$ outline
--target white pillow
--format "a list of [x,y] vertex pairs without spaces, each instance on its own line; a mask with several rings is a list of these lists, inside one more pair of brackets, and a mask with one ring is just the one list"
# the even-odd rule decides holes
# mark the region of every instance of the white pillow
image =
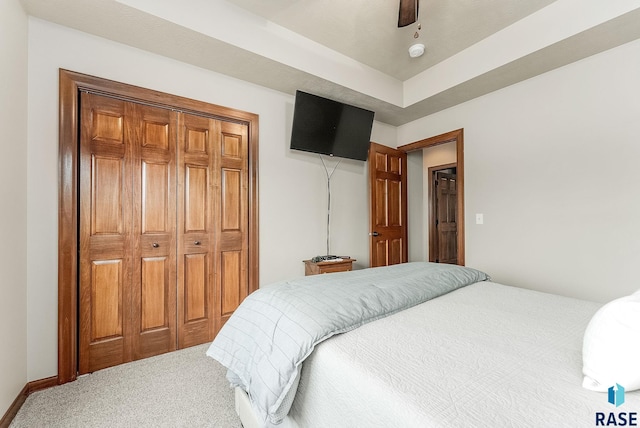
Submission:
[[604,392],[617,383],[624,387],[627,392],[640,388],[640,290],[631,295],[614,300],[606,304],[598,310],[589,323],[584,335],[583,348],[583,387],[591,390]]

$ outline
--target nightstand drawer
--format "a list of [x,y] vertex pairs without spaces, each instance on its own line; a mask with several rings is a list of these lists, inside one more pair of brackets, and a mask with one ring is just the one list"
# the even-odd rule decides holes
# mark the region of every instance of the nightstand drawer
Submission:
[[305,276],[328,273],[337,272],[352,271],[352,264],[357,260],[349,258],[344,258],[340,261],[333,261],[313,262],[310,260],[304,260],[305,266]]

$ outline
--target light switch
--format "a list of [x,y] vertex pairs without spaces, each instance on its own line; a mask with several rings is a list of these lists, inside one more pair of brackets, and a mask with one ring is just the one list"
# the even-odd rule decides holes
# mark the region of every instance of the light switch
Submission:
[[476,224],[480,225],[483,224],[483,214],[481,213],[476,213]]

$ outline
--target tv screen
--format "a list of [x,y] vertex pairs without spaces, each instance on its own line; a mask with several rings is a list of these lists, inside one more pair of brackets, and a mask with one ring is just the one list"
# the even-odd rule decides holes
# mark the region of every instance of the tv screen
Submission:
[[296,94],[291,139],[291,149],[366,161],[367,157],[374,115],[374,112],[297,90]]

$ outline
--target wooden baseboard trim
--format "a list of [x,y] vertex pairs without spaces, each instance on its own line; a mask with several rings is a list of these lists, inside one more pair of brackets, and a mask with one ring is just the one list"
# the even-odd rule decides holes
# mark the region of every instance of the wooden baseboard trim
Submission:
[[8,428],[11,423],[26,400],[28,396],[34,392],[49,388],[58,385],[58,380],[57,376],[47,378],[29,382],[25,386],[20,392],[0,421],[0,428]]
[[3,417],[0,421],[0,428],[8,428],[10,424],[16,415],[28,396],[29,389],[27,384],[20,392]]
[[59,385],[58,379],[57,375],[52,377],[46,378],[34,381],[27,383],[28,391],[28,396],[35,392],[55,386]]

